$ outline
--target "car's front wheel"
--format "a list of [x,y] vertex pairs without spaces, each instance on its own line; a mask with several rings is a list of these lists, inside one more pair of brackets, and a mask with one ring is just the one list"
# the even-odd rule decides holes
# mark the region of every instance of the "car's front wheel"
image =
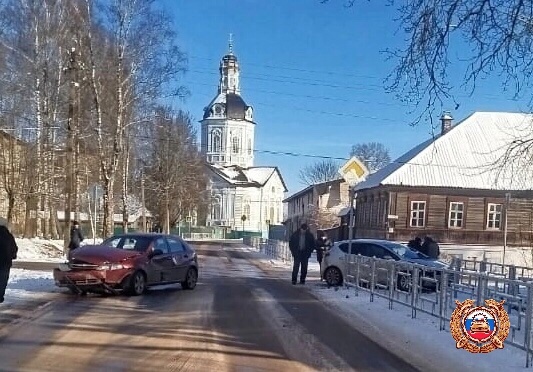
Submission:
[[130,281],[130,285],[129,292],[131,295],[138,296],[143,294],[146,290],[146,278],[143,272],[139,271],[136,271],[132,276]]
[[196,269],[192,267],[188,269],[185,280],[181,283],[183,289],[186,289],[191,290],[195,288],[197,283],[198,278],[198,274],[196,270]]
[[405,292],[409,292],[411,285],[411,277],[407,273],[403,273],[403,275],[401,275],[399,274],[397,278],[397,289],[398,289]]
[[324,278],[328,286],[338,286],[342,284],[343,280],[342,276],[342,272],[338,268],[334,267],[328,267],[324,273]]

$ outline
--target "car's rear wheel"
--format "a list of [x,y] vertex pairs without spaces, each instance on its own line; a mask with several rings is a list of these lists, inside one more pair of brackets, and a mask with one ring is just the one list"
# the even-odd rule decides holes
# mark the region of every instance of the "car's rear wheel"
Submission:
[[198,278],[198,274],[196,269],[194,268],[189,268],[187,272],[185,280],[181,283],[183,289],[191,290],[195,288],[197,283]]
[[130,281],[130,285],[129,292],[131,295],[138,296],[143,294],[146,290],[146,278],[143,272],[139,271],[136,271],[132,276]]
[[328,267],[324,273],[324,278],[326,282],[329,286],[337,286],[341,285],[343,281],[342,273],[339,268],[333,267]]

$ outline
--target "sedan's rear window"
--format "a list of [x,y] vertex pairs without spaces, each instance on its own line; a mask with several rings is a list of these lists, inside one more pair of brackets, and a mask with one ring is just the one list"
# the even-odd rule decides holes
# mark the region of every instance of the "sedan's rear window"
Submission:
[[142,252],[146,251],[153,239],[149,237],[137,236],[129,236],[125,237],[112,237],[104,241],[102,244],[103,245],[120,249],[128,250],[132,250]]

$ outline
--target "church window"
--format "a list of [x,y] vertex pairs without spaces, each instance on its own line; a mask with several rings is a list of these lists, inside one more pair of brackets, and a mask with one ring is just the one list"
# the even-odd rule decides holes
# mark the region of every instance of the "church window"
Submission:
[[232,142],[232,149],[233,153],[239,153],[240,148],[239,143],[239,138],[237,137],[233,137]]
[[270,219],[272,225],[275,221],[275,211],[274,207],[271,207],[270,210]]
[[248,139],[248,155],[251,155],[252,153],[252,148],[251,139]]
[[215,199],[212,206],[212,220],[220,220],[221,218],[221,203],[219,198],[215,198]]
[[213,130],[211,133],[211,151],[214,152],[221,152],[221,147],[222,143],[221,138],[221,134],[219,130]]
[[243,215],[246,216],[247,220],[250,220],[250,205],[248,204],[246,204],[243,209]]
[[276,190],[274,186],[272,186],[271,192],[274,193],[276,192]]

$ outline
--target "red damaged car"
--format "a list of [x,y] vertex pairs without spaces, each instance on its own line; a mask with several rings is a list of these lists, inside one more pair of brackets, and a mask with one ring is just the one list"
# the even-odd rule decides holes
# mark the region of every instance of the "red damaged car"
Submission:
[[198,277],[198,266],[196,253],[187,243],[180,238],[172,235],[144,233],[138,234],[134,233],[114,236],[106,240],[101,245],[89,245],[81,247],[73,251],[68,264],[62,264],[60,268],[54,270],[54,278],[57,286],[69,288],[72,292],[83,294],[88,292],[103,293],[116,293],[124,291],[132,295],[141,295],[150,286],[165,284],[180,283],[183,289],[195,289]]

